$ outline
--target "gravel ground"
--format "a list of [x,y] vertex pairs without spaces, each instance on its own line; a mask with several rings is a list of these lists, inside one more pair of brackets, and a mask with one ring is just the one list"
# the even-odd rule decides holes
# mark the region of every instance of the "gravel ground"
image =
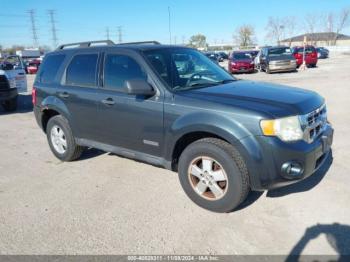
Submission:
[[[280,73],[268,75],[263,73],[237,75],[238,78],[280,83],[310,89],[318,92],[327,99],[329,119],[335,127],[333,154],[333,164],[303,182],[279,190],[252,194],[239,210],[228,214],[215,214],[200,208],[187,198],[180,185],[176,173],[95,150],[87,151],[79,162],[63,163],[56,159],[50,151],[45,136],[36,124],[31,108],[30,96],[25,94],[20,96],[20,108],[17,113],[6,114],[0,110],[0,254],[286,254],[292,253],[313,254],[325,254],[350,253],[350,218],[349,199],[350,168],[346,163],[350,154],[350,140],[347,136],[350,132],[350,56],[338,56],[319,62],[318,68],[292,73]],[[28,76],[28,82],[32,87],[33,76]]]

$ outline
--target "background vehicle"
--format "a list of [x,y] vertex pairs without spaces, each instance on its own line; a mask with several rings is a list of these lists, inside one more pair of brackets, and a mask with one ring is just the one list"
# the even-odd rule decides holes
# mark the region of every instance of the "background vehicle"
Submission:
[[27,92],[27,84],[24,66],[23,62],[19,56],[8,56],[0,65],[0,102],[3,108],[7,111],[12,111],[16,110],[17,106],[17,102],[18,92]]
[[[306,66],[311,67],[315,67],[316,65],[318,60],[317,56],[317,52],[316,47],[308,45],[310,46],[305,46],[305,62]],[[293,47],[292,51],[297,63],[298,68],[303,63],[303,59],[304,47],[299,47]]]
[[222,61],[229,59],[228,58],[228,54],[224,52],[218,52],[218,53],[222,59]]
[[273,47],[265,47],[261,49],[259,60],[260,62],[258,66],[259,69],[266,72],[267,73],[276,72],[280,72],[295,71],[297,66],[295,58],[293,57],[291,49],[289,47],[281,46],[277,46]]
[[211,52],[205,52],[204,54],[210,59],[214,62],[218,64],[219,60],[219,55],[217,53]]
[[250,50],[248,51],[247,51],[251,56],[253,60],[255,59],[259,52],[259,50]]
[[41,61],[37,60],[31,60],[33,61],[29,61],[27,66],[26,69],[27,73],[30,74],[36,74],[38,70],[41,63]]
[[316,47],[317,53],[318,60],[319,59],[324,59],[329,57],[329,50],[323,47],[318,47],[317,49]]
[[255,68],[254,64],[254,60],[250,52],[246,51],[235,51],[234,53],[233,51],[229,59],[228,70],[231,73],[237,73],[250,72],[248,73],[254,72]]
[[[133,43],[116,45],[105,40],[106,46],[98,46],[99,42],[75,43],[76,49],[65,44],[46,56],[34,82],[33,93],[34,114],[37,122],[46,134],[50,148],[55,156],[63,161],[71,161],[79,158],[85,147],[92,147],[167,168],[178,172],[181,185],[188,196],[198,205],[216,212],[228,212],[243,202],[250,190],[264,190],[297,182],[309,176],[322,166],[329,155],[334,130],[327,121],[326,106],[323,98],[313,92],[299,89],[247,81],[238,81],[226,71],[206,58],[201,52],[190,48],[157,44]],[[182,70],[184,64],[192,64],[192,70]]]

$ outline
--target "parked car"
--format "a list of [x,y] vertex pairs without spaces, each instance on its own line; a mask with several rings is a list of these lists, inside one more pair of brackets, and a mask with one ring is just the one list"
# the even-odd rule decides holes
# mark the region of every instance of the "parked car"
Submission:
[[42,61],[37,60],[33,60],[33,61],[28,62],[28,64],[26,68],[28,70],[26,70],[28,74],[36,74],[40,66],[41,62]]
[[[298,67],[303,64],[303,59],[305,59],[305,62],[306,66],[311,67],[316,67],[318,60],[317,56],[318,57],[316,48],[314,46],[308,45],[309,46],[305,46],[305,48],[301,46],[293,47],[292,51],[295,58],[297,62],[297,65]],[[305,58],[303,58],[304,56],[304,49],[305,51]]]
[[219,59],[219,55],[213,52],[205,52],[204,54],[210,59],[214,62],[218,64],[220,62]]
[[[181,185],[188,196],[199,206],[218,212],[229,212],[243,202],[250,190],[264,190],[295,183],[311,175],[324,166],[331,155],[333,128],[327,120],[327,111],[324,99],[316,92],[266,83],[237,80],[225,70],[210,61],[199,51],[185,47],[140,43],[116,44],[105,40],[106,45],[98,45],[99,41],[64,45],[46,55],[35,79],[32,95],[36,121],[46,134],[50,148],[55,156],[62,161],[72,161],[78,159],[86,147],[91,147],[173,170],[178,172]],[[175,66],[179,61],[184,64],[184,58],[194,65],[192,73],[181,71]]]
[[325,59],[329,57],[329,50],[323,47],[318,47],[317,49],[316,47],[317,53],[318,60],[319,59]]
[[228,69],[229,73],[251,73],[255,71],[254,61],[251,54],[249,52],[245,51],[234,51],[229,58]]
[[247,51],[252,57],[253,61],[258,54],[259,52],[259,50],[249,50],[251,51]]
[[23,62],[19,56],[12,55],[14,56],[9,56],[4,59],[0,64],[0,103],[5,111],[15,111],[17,108],[17,102],[18,92],[27,92],[27,82]]
[[223,52],[218,52],[218,53],[222,59],[224,62],[224,60],[228,60],[229,57],[227,53]]
[[264,71],[268,74],[272,72],[282,72],[295,71],[297,66],[295,58],[293,57],[291,49],[289,47],[281,46],[276,46],[274,47],[265,47],[261,49],[260,55],[258,59],[259,63],[257,67],[260,71]]

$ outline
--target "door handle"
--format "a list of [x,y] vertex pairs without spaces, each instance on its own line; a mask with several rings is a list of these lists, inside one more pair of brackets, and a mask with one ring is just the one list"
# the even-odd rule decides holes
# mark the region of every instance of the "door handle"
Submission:
[[69,93],[65,92],[62,92],[58,94],[60,96],[58,97],[64,98],[68,98],[69,97]]
[[110,106],[115,104],[115,102],[112,98],[108,98],[101,101],[101,102],[106,105]]

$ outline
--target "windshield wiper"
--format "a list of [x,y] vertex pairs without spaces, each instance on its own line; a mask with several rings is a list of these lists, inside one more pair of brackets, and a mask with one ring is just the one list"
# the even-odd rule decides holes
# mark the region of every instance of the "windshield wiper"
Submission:
[[226,79],[219,81],[215,82],[215,84],[224,84],[232,82],[237,81],[237,79]]

